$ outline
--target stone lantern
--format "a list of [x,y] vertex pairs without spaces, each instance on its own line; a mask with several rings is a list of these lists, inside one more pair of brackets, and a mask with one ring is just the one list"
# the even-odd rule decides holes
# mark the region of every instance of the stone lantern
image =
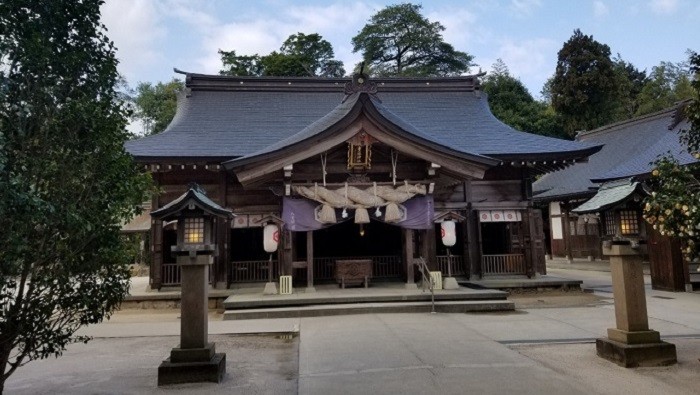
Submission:
[[177,257],[177,263],[181,270],[181,339],[179,345],[171,350],[170,356],[158,368],[158,385],[205,381],[220,382],[225,374],[225,353],[216,353],[214,343],[208,343],[208,305],[209,267],[217,250],[212,240],[212,236],[215,218],[228,218],[233,216],[231,211],[220,206],[208,198],[203,190],[197,184],[191,184],[187,192],[170,203],[151,213],[152,218],[164,221],[177,220],[177,245],[172,247],[172,251]]

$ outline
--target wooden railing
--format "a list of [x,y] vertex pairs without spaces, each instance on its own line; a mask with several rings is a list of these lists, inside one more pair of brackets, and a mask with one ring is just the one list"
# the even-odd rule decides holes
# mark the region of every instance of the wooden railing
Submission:
[[161,282],[163,286],[179,286],[181,281],[181,271],[180,266],[174,263],[162,263],[162,273]]
[[336,260],[365,259],[371,259],[373,263],[372,274],[372,278],[385,278],[400,277],[403,273],[402,261],[400,256],[372,256],[368,257],[324,257],[314,258],[314,280],[329,280],[333,279],[333,270]]
[[[267,282],[269,278],[268,267],[270,260],[260,260],[258,261],[238,261],[230,262],[229,268],[229,279],[231,283],[250,282]],[[279,265],[277,260],[272,260],[273,270],[273,281],[277,281],[279,278]]]
[[453,276],[458,275],[466,275],[467,273],[466,267],[464,261],[463,256],[459,255],[451,255],[448,260],[448,255],[440,255],[436,256],[438,269],[442,272],[443,276],[447,276],[448,270],[448,263],[451,258],[451,272]]
[[521,274],[526,274],[524,254],[500,254],[498,255],[482,255],[482,269],[484,275]]
[[[175,263],[165,263],[162,265],[162,269],[161,286],[179,286],[181,283],[181,269],[179,265]],[[209,268],[209,284],[213,283],[212,282],[213,276],[212,265]]]

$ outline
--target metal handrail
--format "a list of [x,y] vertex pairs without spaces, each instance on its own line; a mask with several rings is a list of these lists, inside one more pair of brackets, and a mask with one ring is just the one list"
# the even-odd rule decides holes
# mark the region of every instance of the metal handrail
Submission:
[[417,260],[417,265],[422,277],[422,289],[424,293],[426,281],[428,283],[431,294],[431,313],[434,314],[435,312],[434,285],[435,287],[434,281],[430,273],[428,266],[423,257],[419,257]]

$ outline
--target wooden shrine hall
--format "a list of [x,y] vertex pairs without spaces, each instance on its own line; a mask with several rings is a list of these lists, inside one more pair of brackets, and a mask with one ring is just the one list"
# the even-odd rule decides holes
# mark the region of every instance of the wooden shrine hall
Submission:
[[[236,283],[276,281],[279,275],[291,275],[297,286],[313,287],[314,283],[337,281],[337,272],[345,262],[362,262],[368,281],[402,281],[413,287],[416,279],[415,261],[422,257],[432,271],[442,271],[444,276],[533,276],[546,272],[541,214],[531,204],[531,186],[535,177],[585,160],[601,147],[519,132],[498,121],[489,111],[486,95],[481,92],[478,77],[372,79],[362,73],[347,79],[275,77],[233,77],[186,73],[186,90],[179,95],[176,116],[164,132],[128,142],[125,149],[150,173],[162,193],[154,197],[150,208],[155,211],[183,194],[190,183],[197,183],[212,201],[235,212],[233,220],[219,219],[215,226],[216,251],[209,279],[215,288],[226,288]],[[176,224],[152,220],[150,234],[152,258],[150,287],[178,286],[181,276],[170,247],[176,243]],[[269,225],[275,225],[273,250],[265,237]]]

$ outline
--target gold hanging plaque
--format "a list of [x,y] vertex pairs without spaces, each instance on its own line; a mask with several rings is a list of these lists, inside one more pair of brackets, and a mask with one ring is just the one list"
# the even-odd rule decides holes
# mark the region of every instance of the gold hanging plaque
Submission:
[[348,141],[348,163],[347,168],[350,170],[365,170],[371,168],[371,153],[372,155],[371,146],[373,141],[376,141],[364,131],[361,131],[350,139]]

